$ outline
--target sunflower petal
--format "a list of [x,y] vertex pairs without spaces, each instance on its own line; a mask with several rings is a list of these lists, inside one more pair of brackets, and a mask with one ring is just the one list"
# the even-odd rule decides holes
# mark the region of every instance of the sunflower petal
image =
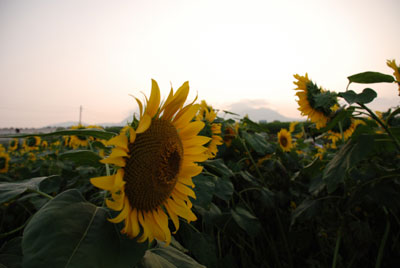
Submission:
[[115,175],[110,175],[112,176],[104,176],[92,178],[90,180],[91,183],[98,188],[111,191],[113,189],[115,182]]
[[203,169],[203,167],[195,164],[193,165],[182,165],[181,171],[180,171],[178,176],[181,177],[193,177],[199,174],[200,174]]
[[153,215],[155,220],[158,224],[165,235],[165,239],[166,245],[167,246],[170,244],[171,240],[171,233],[168,227],[168,218],[167,216],[162,209],[157,208],[157,210],[153,211]]
[[122,210],[118,216],[112,219],[109,219],[110,222],[114,223],[118,223],[123,221],[129,214],[131,209],[130,210],[130,205],[127,197],[125,197],[124,204],[124,206]]
[[131,220],[132,228],[132,237],[137,237],[140,232],[139,221],[138,217],[138,213],[137,209],[132,209],[130,216]]
[[187,140],[183,140],[183,145],[186,149],[186,147],[198,146],[203,145],[211,141],[211,139],[210,137],[202,136],[196,136]]
[[147,104],[146,110],[145,111],[151,118],[154,117],[157,112],[160,102],[160,90],[157,83],[153,78],[152,81],[152,86],[150,98]]
[[176,182],[175,189],[181,193],[189,196],[195,199],[196,197],[196,196],[193,190],[184,185],[179,182],[177,184]]
[[164,205],[167,210],[168,213],[174,225],[175,229],[174,234],[179,230],[179,219],[177,215],[172,208],[168,205],[168,201],[163,203],[165,204]]
[[110,146],[116,146],[122,148],[127,151],[128,149],[128,140],[126,136],[126,135],[119,134],[119,135],[114,137],[107,141],[107,145]]
[[195,146],[197,147],[193,147],[185,148],[184,151],[184,155],[196,155],[201,154],[207,151],[207,148],[202,146]]
[[172,199],[168,199],[167,202],[170,208],[178,215],[187,220],[188,222],[197,220],[197,218],[194,214],[188,207],[180,206]]
[[108,164],[113,164],[120,167],[124,167],[126,165],[125,160],[123,157],[110,157],[100,160],[101,163]]
[[173,125],[178,129],[184,128],[195,116],[198,111],[200,106],[197,104],[193,105],[188,107],[189,106],[187,106],[177,114],[173,121]]
[[138,128],[137,127],[136,132],[137,134],[145,132],[150,126],[151,124],[151,119],[152,117],[148,114],[147,113],[143,115],[143,116],[140,120]]
[[205,125],[203,122],[199,121],[195,121],[190,123],[184,128],[179,131],[179,135],[181,138],[182,139],[189,139],[194,137],[192,136],[195,136],[203,129]]

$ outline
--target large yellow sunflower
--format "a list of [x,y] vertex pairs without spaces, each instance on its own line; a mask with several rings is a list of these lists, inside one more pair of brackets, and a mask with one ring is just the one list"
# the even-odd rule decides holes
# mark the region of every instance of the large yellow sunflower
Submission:
[[298,80],[293,83],[298,87],[294,90],[299,90],[296,94],[299,98],[297,101],[299,105],[298,109],[302,115],[306,115],[312,122],[316,124],[317,129],[325,127],[330,118],[331,113],[337,108],[337,100],[332,97],[330,101],[325,106],[321,106],[317,107],[315,99],[317,95],[326,94],[330,94],[319,87],[315,84],[308,78],[307,72],[304,77],[297,74],[293,76]]
[[114,137],[106,143],[110,146],[115,146],[109,156],[100,162],[114,165],[118,168],[115,175],[91,178],[92,185],[111,192],[111,199],[106,199],[106,206],[121,213],[115,218],[109,220],[114,223],[125,222],[122,232],[132,238],[137,237],[139,242],[150,241],[156,238],[169,244],[171,240],[171,235],[168,225],[168,214],[175,227],[176,232],[179,228],[179,221],[178,216],[184,218],[189,222],[197,219],[191,210],[192,204],[188,197],[196,198],[193,188],[192,177],[198,175],[203,168],[195,163],[208,160],[207,149],[203,145],[210,141],[209,137],[197,136],[204,126],[202,121],[192,121],[199,109],[199,105],[192,103],[184,106],[189,92],[189,85],[187,81],[174,93],[172,89],[168,97],[162,105],[160,105],[160,91],[156,81],[152,80],[152,86],[150,98],[145,100],[145,105],[135,97],[140,109],[140,119],[136,128],[129,125],[123,128],[118,136]]
[[24,144],[23,146],[26,151],[37,150],[39,147],[41,140],[41,138],[37,136],[32,136],[30,137],[29,137],[24,140]]
[[400,95],[400,66],[397,65],[395,61],[396,60],[387,60],[387,63],[388,67],[392,68],[394,70],[393,74],[395,77],[397,81],[398,85],[399,97]]
[[221,136],[221,123],[213,123],[217,115],[217,114],[211,106],[207,105],[206,101],[202,99],[199,111],[196,117],[196,119],[201,121],[205,121],[206,125],[209,129],[210,134],[211,138],[212,138],[210,142],[206,145],[208,149],[207,153],[209,157],[209,158],[213,158],[217,155],[218,150],[217,146],[223,144],[223,139]]
[[286,152],[289,152],[293,146],[292,142],[291,133],[289,132],[285,129],[281,129],[278,133],[278,142],[282,150]]
[[10,157],[9,157],[8,153],[1,151],[0,154],[0,173],[4,173],[8,172],[9,164]]

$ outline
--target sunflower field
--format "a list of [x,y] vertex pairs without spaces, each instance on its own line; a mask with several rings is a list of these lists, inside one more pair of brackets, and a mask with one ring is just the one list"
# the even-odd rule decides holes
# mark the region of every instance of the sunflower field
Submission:
[[176,92],[172,88],[167,97],[162,96],[156,81],[152,80],[150,95],[143,100],[135,98],[140,111],[126,126],[107,128],[80,125],[46,134],[28,134],[1,136],[0,143],[0,267],[279,267],[397,267],[400,263],[400,107],[392,107],[385,111],[372,111],[368,106],[377,96],[377,91],[367,87],[359,93],[351,89],[353,84],[393,83],[395,95],[400,94],[400,67],[393,60],[386,63],[395,73],[362,72],[348,77],[349,84],[343,92],[330,91],[318,86],[308,75],[294,75],[295,93],[300,111],[307,121],[258,123],[225,111],[216,111],[204,101],[188,100],[189,85],[186,81]]

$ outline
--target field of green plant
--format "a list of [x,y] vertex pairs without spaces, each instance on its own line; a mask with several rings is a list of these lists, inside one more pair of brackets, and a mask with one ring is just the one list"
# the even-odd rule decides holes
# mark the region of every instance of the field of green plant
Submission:
[[79,126],[45,134],[8,136],[0,138],[0,204],[0,267],[282,267],[397,267],[400,263],[400,107],[390,107],[385,111],[372,111],[369,107],[379,93],[368,87],[360,92],[351,90],[353,84],[393,83],[393,99],[400,93],[400,69],[394,60],[387,63],[394,71],[393,75],[374,72],[366,72],[348,76],[349,86],[338,93],[318,87],[307,75],[294,77],[298,107],[307,122],[279,122],[259,124],[246,117],[224,120],[224,111],[216,111],[204,101],[187,100],[189,87],[186,82],[176,91],[171,90],[168,96],[162,96],[157,84],[153,79],[151,93],[143,102],[135,97],[141,113],[126,126],[104,129],[99,126]]

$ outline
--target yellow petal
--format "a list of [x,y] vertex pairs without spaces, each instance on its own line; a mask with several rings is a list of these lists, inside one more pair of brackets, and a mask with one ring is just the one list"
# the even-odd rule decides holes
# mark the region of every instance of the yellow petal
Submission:
[[182,139],[190,139],[197,135],[204,127],[206,125],[202,122],[200,121],[197,121],[189,123],[185,128],[184,128],[179,131],[179,135],[181,138]]
[[111,201],[113,200],[106,199],[106,203],[107,207],[108,207],[116,211],[118,211],[122,210],[124,202],[122,201],[125,200],[121,198],[121,200]]
[[167,202],[164,202],[164,205],[167,210],[168,213],[175,227],[175,231],[173,233],[175,234],[179,229],[179,220],[177,215],[174,211],[168,204],[168,199]]
[[174,95],[169,104],[165,106],[163,117],[166,120],[170,120],[175,113],[182,107],[187,98],[189,91],[189,86],[188,82],[185,82],[177,91]]
[[160,91],[158,85],[156,81],[152,79],[152,86],[150,98],[147,104],[146,110],[145,113],[147,113],[151,118],[154,117],[157,112],[160,102]]
[[115,181],[115,175],[110,175],[112,176],[106,176],[91,178],[90,181],[92,184],[98,188],[111,191],[113,189]]
[[195,146],[197,147],[193,147],[185,148],[184,151],[184,155],[198,155],[203,153],[208,150],[206,149],[208,148],[201,146]]
[[173,121],[173,125],[178,129],[184,128],[195,116],[199,109],[199,105],[198,104],[187,107],[187,106],[179,112],[176,116]]
[[129,214],[131,209],[130,208],[129,200],[125,197],[124,201],[124,205],[123,209],[118,216],[112,219],[109,219],[110,222],[114,223],[118,223],[124,220]]
[[117,147],[113,149],[112,150],[112,151],[109,157],[126,157],[128,156],[127,152],[124,149]]
[[194,183],[193,182],[191,177],[178,177],[178,181],[186,185],[193,187],[195,187]]
[[191,162],[203,162],[208,159],[208,155],[204,153],[203,154],[193,155],[185,155],[184,157],[184,161]]
[[131,212],[130,217],[132,228],[132,237],[137,237],[140,232],[139,221],[138,217],[138,213],[137,209],[133,209]]
[[126,136],[121,134],[119,135],[114,137],[107,141],[107,145],[110,146],[115,146],[120,147],[126,150],[127,152],[128,148],[128,140]]
[[151,226],[152,228],[151,227],[154,237],[158,239],[158,240],[165,241],[166,239],[165,233],[163,231],[160,227],[159,225],[154,218],[153,213],[152,211],[148,211],[150,212],[146,212],[146,216],[145,216],[147,220]]
[[122,169],[118,169],[116,174],[115,175],[115,187],[121,188],[125,183],[123,180],[124,174],[124,170]]
[[193,177],[199,174],[200,174],[203,169],[203,167],[198,165],[182,165],[181,171],[180,171],[178,176],[181,177]]
[[134,97],[136,101],[138,104],[140,113],[140,117],[142,117],[143,113],[143,104],[142,103],[138,98]]
[[150,126],[151,124],[151,119],[152,117],[148,114],[147,113],[143,115],[143,116],[140,120],[138,128],[137,127],[136,132],[137,134],[145,132]]
[[210,137],[200,136],[196,136],[189,139],[185,140],[182,141],[183,145],[185,148],[188,147],[203,145],[209,142],[211,139]]
[[154,239],[154,237],[151,231],[151,229],[148,225],[148,221],[145,217],[144,212],[140,211],[138,211],[138,216],[140,224],[141,225],[143,229],[143,233],[141,237],[138,240],[138,242],[144,242],[147,238],[151,243]]
[[165,238],[166,246],[167,246],[170,244],[171,240],[171,233],[168,227],[168,218],[167,216],[162,209],[157,208],[157,210],[153,212],[154,219],[158,224],[162,231],[164,232],[165,236],[166,240]]
[[167,201],[168,205],[175,213],[183,218],[185,218],[188,222],[197,220],[197,218],[193,213],[188,207],[180,206],[172,199],[168,199]]
[[189,196],[193,198],[196,198],[196,196],[193,190],[184,185],[179,182],[177,184],[176,182],[175,189],[181,193]]

